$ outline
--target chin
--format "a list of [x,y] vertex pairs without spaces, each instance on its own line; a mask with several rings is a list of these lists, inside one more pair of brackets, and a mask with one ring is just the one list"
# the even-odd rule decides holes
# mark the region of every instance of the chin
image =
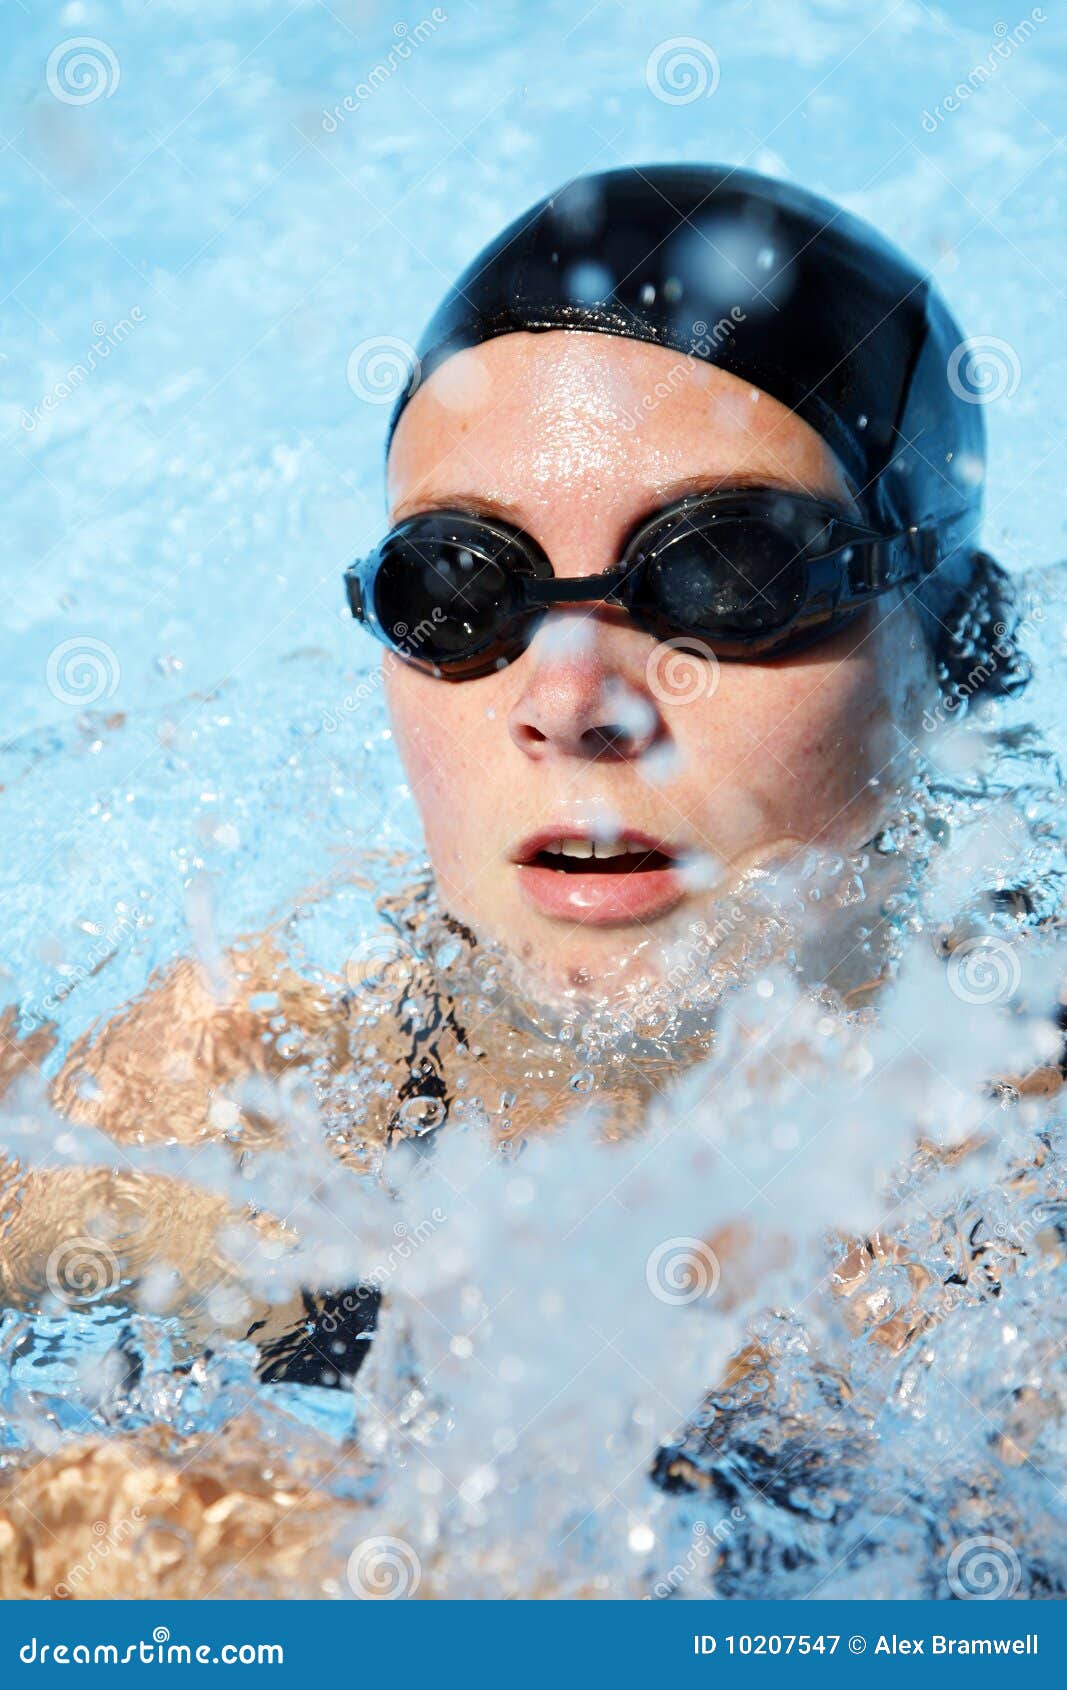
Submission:
[[[677,908],[671,916],[652,923],[633,923],[578,929],[544,921],[534,931],[526,924],[511,927],[511,937],[500,940],[515,960],[520,979],[531,987],[539,984],[551,992],[608,998],[625,992],[642,982],[660,980],[669,967],[666,951],[686,932],[686,922]],[[693,920],[693,908],[687,904],[685,915]]]

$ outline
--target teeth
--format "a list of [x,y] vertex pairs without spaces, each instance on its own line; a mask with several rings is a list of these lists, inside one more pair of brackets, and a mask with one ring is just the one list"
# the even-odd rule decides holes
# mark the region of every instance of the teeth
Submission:
[[572,838],[557,840],[543,848],[546,853],[581,859],[594,858],[604,860],[633,854],[640,855],[645,854],[643,848],[615,840],[595,840]]

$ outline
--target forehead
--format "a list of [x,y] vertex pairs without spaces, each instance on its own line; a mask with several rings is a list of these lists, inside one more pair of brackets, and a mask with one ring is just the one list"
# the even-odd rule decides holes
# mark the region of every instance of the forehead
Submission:
[[848,498],[844,475],[831,450],[814,430],[775,399],[717,367],[665,347],[595,332],[512,333],[454,355],[434,372],[409,402],[398,425],[389,457],[388,494],[394,515],[464,494],[532,516],[563,501],[575,512],[609,504],[620,517],[643,508],[664,489],[689,481],[752,481]]

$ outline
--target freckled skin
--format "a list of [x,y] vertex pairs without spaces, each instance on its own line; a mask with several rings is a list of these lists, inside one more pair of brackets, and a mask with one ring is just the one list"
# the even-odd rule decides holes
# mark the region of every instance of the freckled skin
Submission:
[[[894,593],[833,636],[799,654],[773,661],[721,663],[715,690],[696,682],[697,697],[662,699],[649,679],[655,640],[609,608],[574,607],[547,620],[521,658],[499,673],[459,684],[446,683],[387,658],[387,692],[398,745],[419,808],[443,903],[462,919],[526,959],[546,981],[620,982],[648,969],[662,939],[698,916],[713,892],[692,890],[678,909],[655,920],[601,928],[543,915],[522,897],[510,853],[520,839],[558,819],[608,813],[620,824],[712,856],[721,866],[719,893],[745,869],[811,841],[850,846],[869,836],[919,725],[934,677],[914,606]],[[422,386],[403,413],[391,449],[388,480],[392,521],[432,505],[495,507],[537,539],[562,578],[612,567],[634,522],[708,479],[747,478],[852,502],[840,466],[821,437],[777,401],[718,369],[658,346],[603,335],[557,331],[509,335],[453,357]],[[640,739],[605,757],[595,729],[616,719],[619,697],[635,706]],[[562,641],[561,626],[581,637]]]

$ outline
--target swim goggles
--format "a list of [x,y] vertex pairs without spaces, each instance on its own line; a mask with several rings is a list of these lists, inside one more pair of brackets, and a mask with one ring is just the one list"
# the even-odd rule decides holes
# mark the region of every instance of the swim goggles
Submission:
[[583,604],[616,606],[658,640],[682,640],[724,659],[751,659],[777,655],[829,632],[870,601],[929,572],[938,561],[938,533],[931,529],[881,533],[854,520],[828,502],[773,489],[692,495],[659,510],[631,531],[617,565],[592,576],[559,579],[543,549],[526,533],[499,519],[486,519],[460,510],[419,513],[396,525],[369,556],[354,563],[344,574],[352,615],[404,661],[443,679],[462,680],[487,675],[520,657],[545,613],[556,606]]

